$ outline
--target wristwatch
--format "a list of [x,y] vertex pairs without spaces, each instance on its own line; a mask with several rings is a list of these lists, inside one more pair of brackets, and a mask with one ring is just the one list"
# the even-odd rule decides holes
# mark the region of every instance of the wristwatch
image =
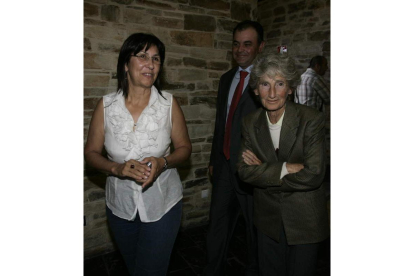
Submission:
[[166,158],[164,156],[163,158],[165,161],[163,168],[163,170],[167,170],[168,168],[168,162]]

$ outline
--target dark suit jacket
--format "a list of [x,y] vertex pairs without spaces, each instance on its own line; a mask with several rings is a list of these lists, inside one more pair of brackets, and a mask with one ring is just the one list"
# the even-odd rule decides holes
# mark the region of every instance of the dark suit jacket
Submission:
[[[210,160],[210,165],[213,166],[213,183],[216,183],[223,167],[224,158],[223,147],[225,131],[225,127],[227,114],[227,103],[229,94],[229,90],[233,79],[239,68],[235,67],[221,76],[219,85],[217,98],[215,127]],[[232,182],[235,186],[236,191],[243,194],[252,192],[252,187],[251,187],[245,183],[240,182],[236,175],[237,171],[236,165],[237,163],[241,139],[241,121],[243,117],[260,107],[260,104],[254,100],[254,93],[248,85],[244,91],[233,116],[230,146],[230,165],[233,177]]]
[[[240,179],[254,186],[254,222],[257,228],[272,239],[279,241],[280,228],[283,222],[287,240],[289,245],[314,243],[322,241],[328,237],[329,233],[327,206],[323,181],[325,170],[326,151],[324,126],[325,122],[323,113],[309,107],[293,103],[287,102],[280,135],[279,152],[277,157],[274,149],[267,122],[265,109],[260,109],[244,118],[242,126],[243,139],[237,166]],[[304,164],[304,168],[297,173],[285,175],[281,180],[280,178],[283,162]],[[262,162],[261,166],[250,166],[244,163],[241,154],[247,149],[251,150]]]

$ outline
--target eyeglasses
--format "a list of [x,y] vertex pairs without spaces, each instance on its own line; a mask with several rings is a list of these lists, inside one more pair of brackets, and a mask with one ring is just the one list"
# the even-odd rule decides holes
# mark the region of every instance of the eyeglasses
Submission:
[[139,53],[136,55],[132,55],[130,56],[138,58],[138,61],[143,64],[149,62],[150,58],[154,64],[159,65],[161,64],[161,60],[160,56],[154,56],[150,57],[147,53]]

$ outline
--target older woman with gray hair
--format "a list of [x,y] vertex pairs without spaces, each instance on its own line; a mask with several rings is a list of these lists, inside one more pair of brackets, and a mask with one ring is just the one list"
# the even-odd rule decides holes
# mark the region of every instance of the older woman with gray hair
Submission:
[[263,107],[243,118],[242,131],[242,145],[237,166],[240,179],[254,186],[254,222],[258,231],[258,244],[259,268],[261,275],[315,275],[316,271],[318,247],[329,235],[328,214],[323,182],[325,171],[326,150],[325,145],[324,126],[325,122],[323,113],[309,107],[286,101],[300,79],[295,67],[294,61],[286,55],[267,49],[254,61],[249,84]]

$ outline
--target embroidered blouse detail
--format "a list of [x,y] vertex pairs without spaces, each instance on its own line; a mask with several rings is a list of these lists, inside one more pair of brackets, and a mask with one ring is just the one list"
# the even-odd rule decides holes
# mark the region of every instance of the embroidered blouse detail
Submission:
[[[160,157],[169,155],[171,139],[171,118],[172,94],[162,91],[164,97],[158,94],[157,88],[152,87],[149,103],[142,112],[134,129],[134,120],[126,106],[122,91],[114,92],[104,97],[105,145],[110,160],[120,163],[132,159],[139,160],[151,156]],[[150,188],[143,192],[141,186],[134,181],[110,176],[107,179],[106,197],[108,207],[118,216],[130,220],[134,218],[138,210],[141,221],[156,221],[182,198],[182,185],[176,169],[169,169],[161,174]]]

